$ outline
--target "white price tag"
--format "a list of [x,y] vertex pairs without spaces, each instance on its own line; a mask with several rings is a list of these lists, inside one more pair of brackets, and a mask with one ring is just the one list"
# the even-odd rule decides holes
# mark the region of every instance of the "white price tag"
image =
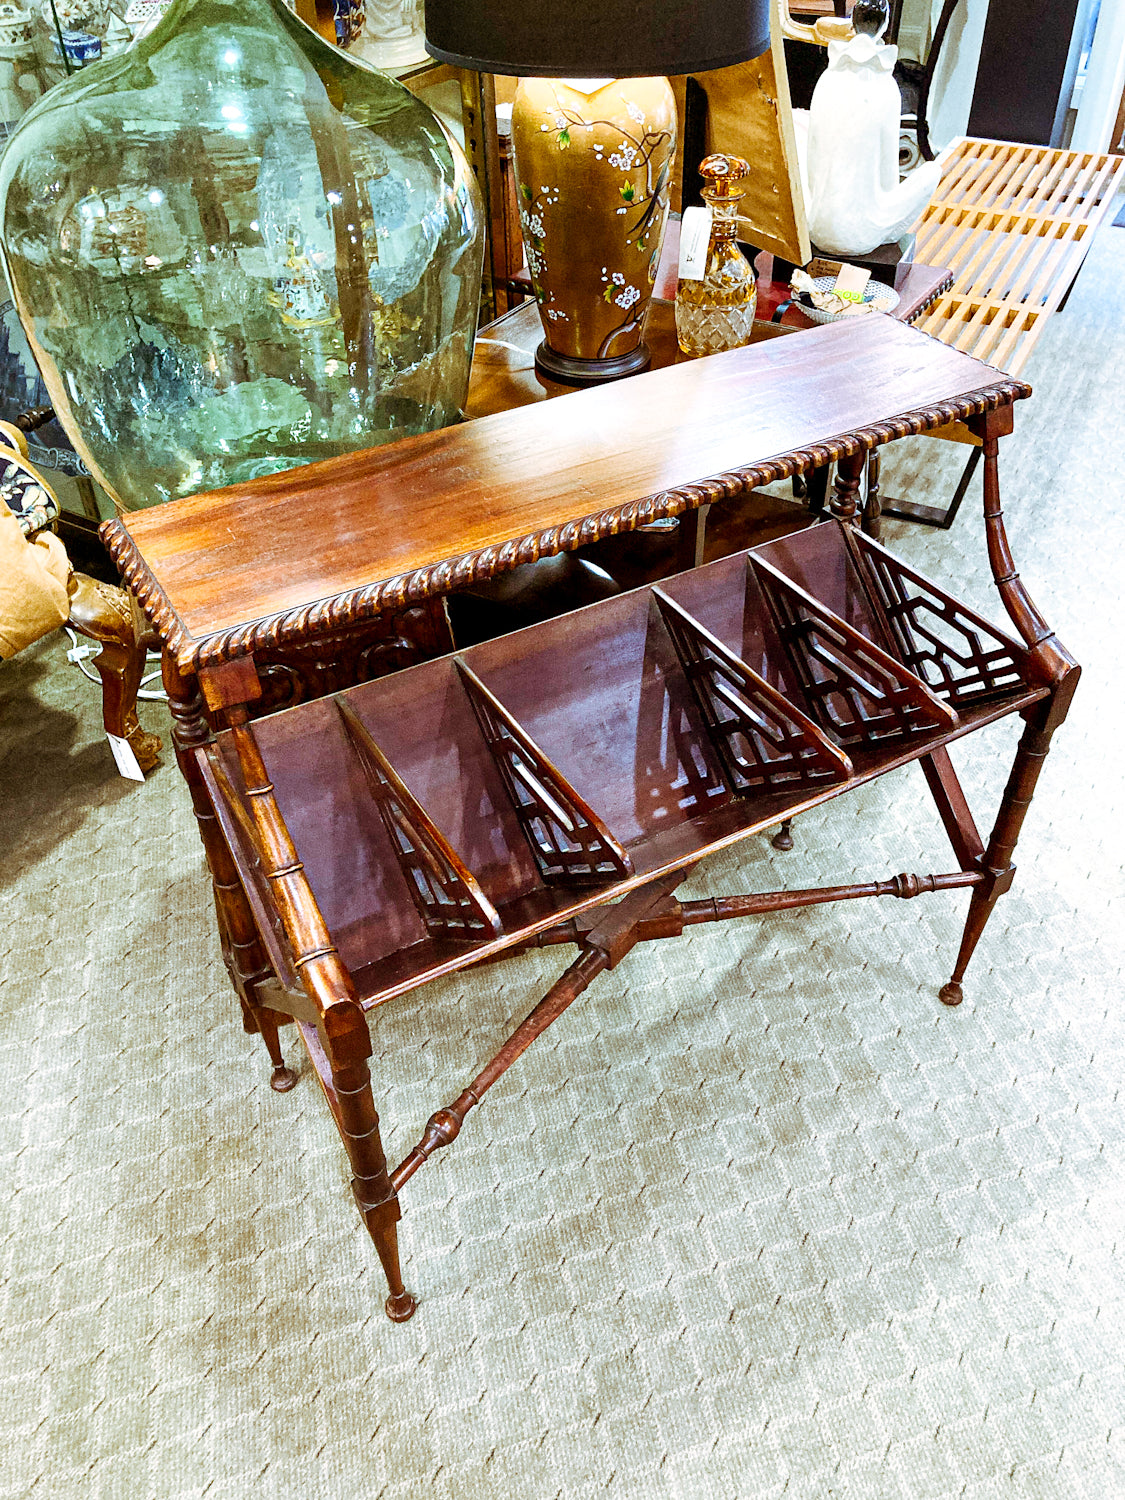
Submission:
[[141,782],[145,780],[134,751],[126,738],[106,733],[118,772],[124,777]]
[[712,217],[711,208],[704,206],[696,206],[685,209],[682,216],[680,238],[679,277],[686,280],[702,280],[706,270],[707,254],[711,233]]
[[870,277],[870,272],[847,264],[842,264],[833,287],[834,292],[849,301],[862,302]]

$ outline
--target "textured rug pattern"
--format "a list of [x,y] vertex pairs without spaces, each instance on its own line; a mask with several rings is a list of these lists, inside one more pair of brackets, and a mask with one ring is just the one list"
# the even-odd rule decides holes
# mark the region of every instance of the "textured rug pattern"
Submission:
[[[408,1184],[401,1230],[407,1283],[422,1299],[411,1324],[387,1323],[382,1275],[350,1200],[344,1156],[306,1061],[291,1095],[272,1094],[264,1049],[242,1033],[218,952],[202,858],[184,788],[170,763],[137,788],[117,778],[99,731],[98,700],[52,638],[0,670],[2,917],[0,928],[0,1497],[293,1497],[674,1497],[679,1500],[1119,1499],[1125,1492],[1125,1127],[1121,849],[1125,848],[1122,676],[1112,645],[1125,550],[1118,414],[1125,409],[1125,230],[1103,230],[1066,311],[1051,322],[1028,374],[1037,388],[1001,453],[1012,547],[1031,592],[1086,671],[1071,717],[1058,736],[1017,854],[1019,876],[986,931],[955,1013],[936,1002],[958,942],[966,894],[808,909],[641,948],[601,981],[503,1079],[454,1145]],[[389,1157],[399,1159],[567,961],[549,950],[432,987],[377,1014],[373,1068]],[[950,868],[953,862],[916,767],[800,819],[788,856],[759,840],[710,865],[695,893],[843,881]],[[978,479],[951,534],[891,524],[891,545],[994,615],[982,542]],[[1015,727],[1004,723],[953,752],[981,825],[987,827],[1009,765]],[[884,490],[946,497],[964,450],[914,440],[884,463]]]

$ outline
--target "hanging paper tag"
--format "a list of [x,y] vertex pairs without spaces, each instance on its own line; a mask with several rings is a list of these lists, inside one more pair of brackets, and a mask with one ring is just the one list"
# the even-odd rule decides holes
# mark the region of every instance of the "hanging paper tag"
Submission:
[[118,771],[123,777],[142,782],[145,778],[132,748],[127,739],[111,734],[106,734]]
[[832,290],[837,295],[851,302],[860,303],[864,301],[865,292],[870,278],[870,272],[844,263],[841,267]]
[[679,278],[687,280],[702,280],[706,270],[707,254],[711,233],[712,216],[711,209],[705,206],[693,206],[684,210],[682,217],[680,239]]

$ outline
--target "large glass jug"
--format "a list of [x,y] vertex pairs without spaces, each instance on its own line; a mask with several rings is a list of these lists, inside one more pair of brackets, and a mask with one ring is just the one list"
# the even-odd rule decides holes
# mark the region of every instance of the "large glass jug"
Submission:
[[51,92],[23,119],[0,163],[0,236],[18,311],[60,419],[91,471],[124,509],[136,508],[439,427],[456,419],[466,391],[479,296],[482,253],[479,195],[462,153],[433,114],[400,84],[328,46],[278,0],[177,0],[157,28],[122,57],[95,65]]

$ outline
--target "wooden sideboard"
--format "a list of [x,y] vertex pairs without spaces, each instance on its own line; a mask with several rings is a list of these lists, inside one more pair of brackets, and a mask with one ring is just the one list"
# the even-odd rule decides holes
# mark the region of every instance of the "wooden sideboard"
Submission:
[[[1053,732],[1064,717],[1080,672],[1023,589],[1009,551],[999,499],[997,448],[1027,387],[890,319],[869,318],[654,372],[633,379],[107,523],[106,542],[162,642],[176,746],[210,865],[224,956],[249,1030],[265,1040],[279,1092],[297,1082],[284,1061],[278,1029],[296,1022],[349,1155],[357,1204],[387,1275],[391,1318],[413,1315],[398,1256],[399,1193],[434,1152],[452,1143],[489,1088],[600,973],[613,969],[638,942],[674,938],[693,925],[860,897],[970,891],[964,935],[942,1001],[958,1004],[965,971],[996,901],[1012,884],[1012,854]],[[370,633],[454,588],[538,557],[723,500],[835,460],[839,471],[829,519],[793,535],[466,651],[378,678]],[[435,1110],[409,1154],[392,1170],[384,1157],[369,1067],[368,1011],[434,979],[531,945],[575,944],[579,955],[453,1103]],[[851,885],[680,902],[676,887],[708,855],[916,759],[952,846],[954,870],[877,877]],[[887,552],[854,524],[862,465],[875,444],[964,420],[984,446],[987,554],[1008,627],[999,629]],[[1026,722],[990,836],[979,834],[945,747],[1010,713]],[[298,704],[266,717],[279,669]]]

